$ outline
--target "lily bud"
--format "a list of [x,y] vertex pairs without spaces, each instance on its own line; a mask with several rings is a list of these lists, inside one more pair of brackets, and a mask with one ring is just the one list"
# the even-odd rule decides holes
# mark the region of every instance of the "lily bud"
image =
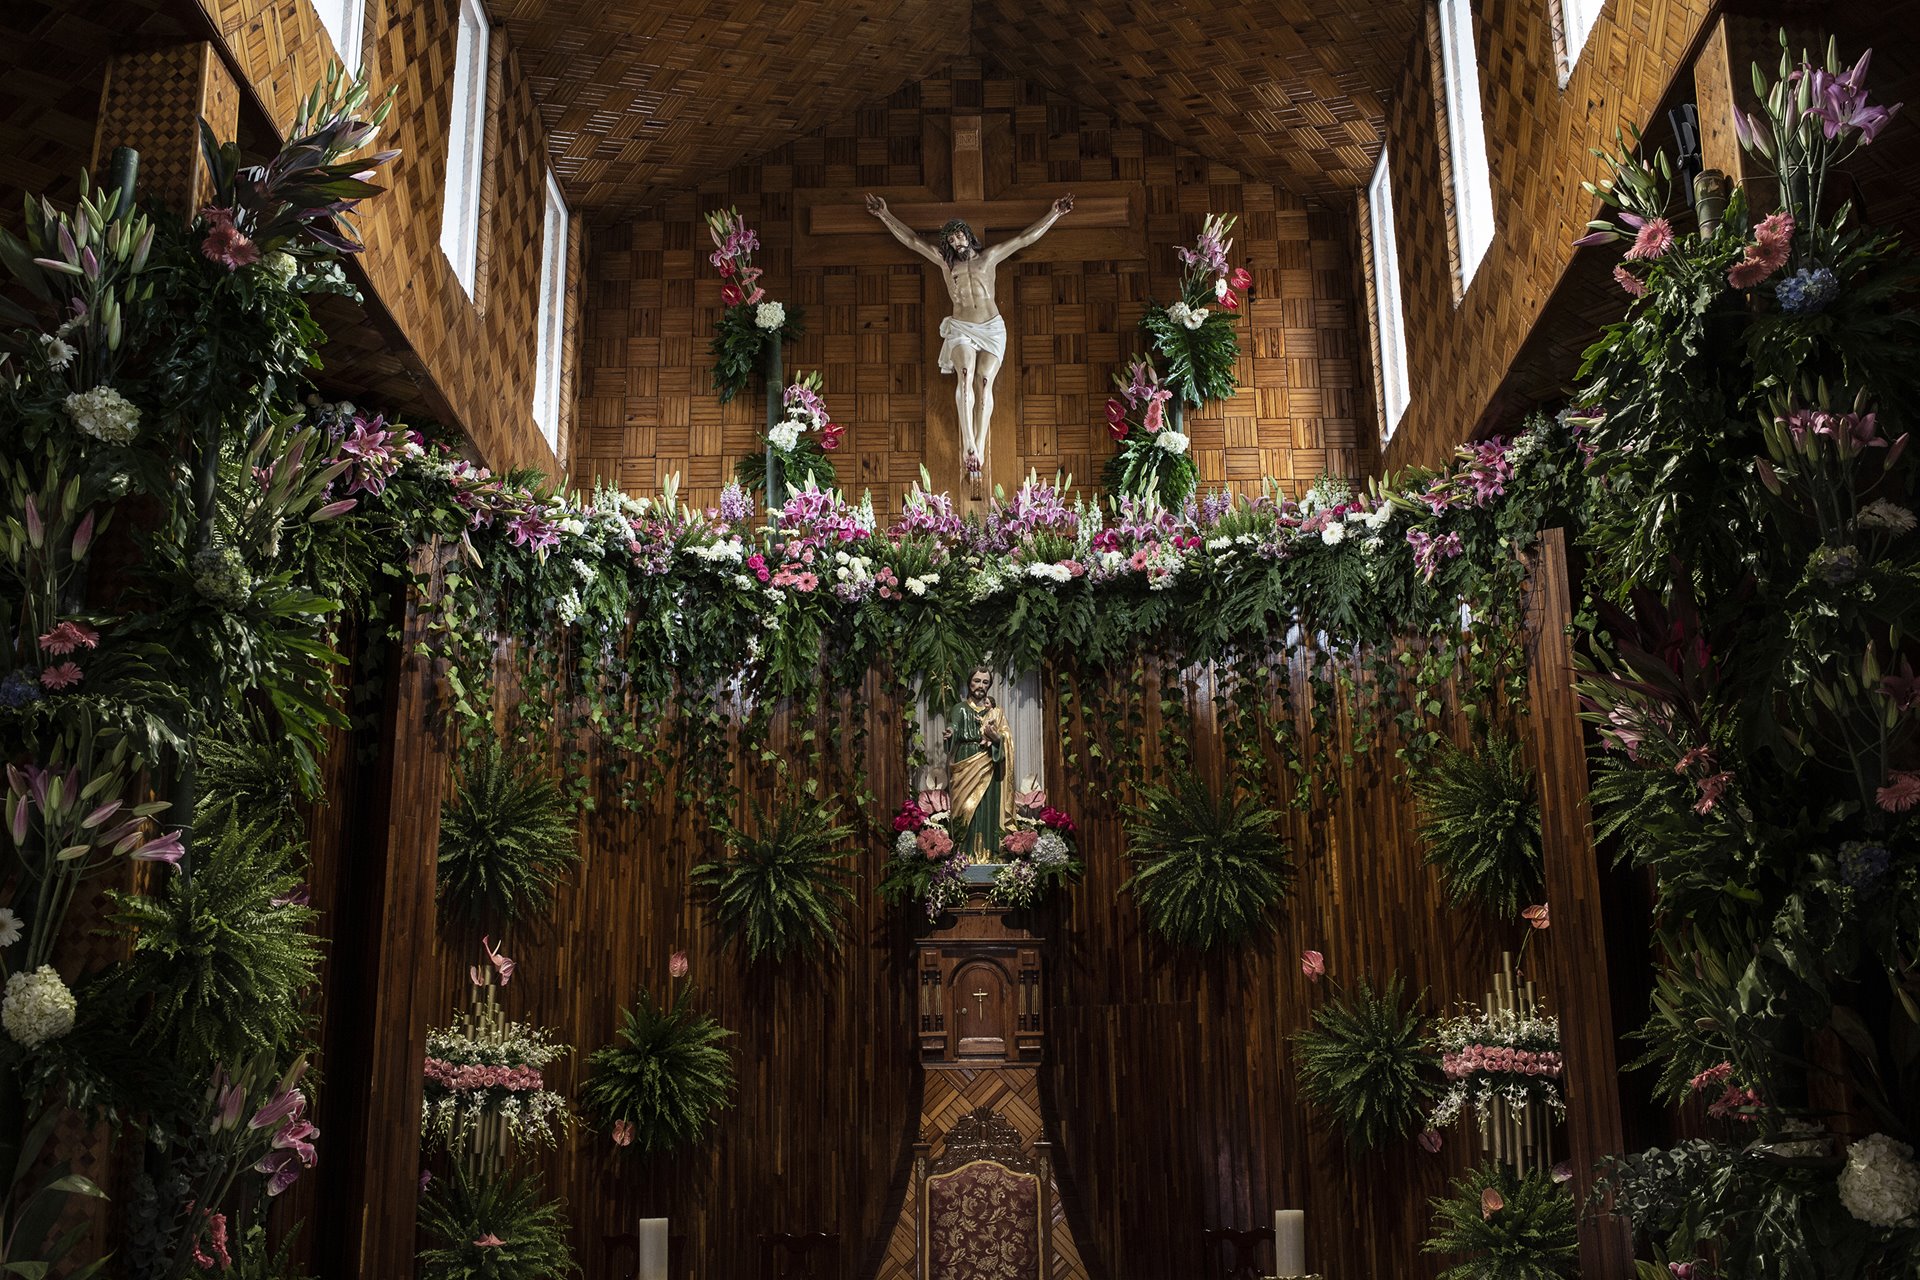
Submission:
[[30,546],[36,550],[43,548],[45,540],[45,528],[34,495],[29,494],[25,501],[25,523]]
[[71,545],[70,558],[75,561],[83,559],[88,551],[95,532],[95,511],[89,510],[82,519],[76,529]]
[[1782,485],[1773,467],[1767,459],[1756,459],[1756,467],[1762,483],[1769,491],[1777,496],[1782,492]]

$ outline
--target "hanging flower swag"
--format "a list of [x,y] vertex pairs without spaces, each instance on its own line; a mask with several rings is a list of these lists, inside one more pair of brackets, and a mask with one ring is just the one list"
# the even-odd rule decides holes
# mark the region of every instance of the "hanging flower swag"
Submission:
[[893,818],[894,852],[879,890],[888,901],[923,900],[929,920],[966,901],[968,882],[981,882],[967,874],[970,867],[993,868],[988,897],[996,905],[1021,909],[1044,899],[1053,888],[1079,876],[1083,868],[1073,841],[1078,827],[1069,815],[1049,806],[1021,806],[993,858],[977,858],[958,850],[949,828],[950,814],[937,795],[921,797],[929,806],[909,800]]
[[1157,354],[1165,360],[1164,384],[1185,404],[1196,406],[1236,394],[1235,367],[1239,353],[1234,320],[1240,304],[1238,293],[1250,287],[1253,278],[1245,268],[1231,268],[1227,258],[1233,242],[1227,238],[1237,219],[1231,215],[1208,214],[1194,247],[1175,250],[1184,266],[1180,298],[1168,306],[1150,305],[1139,323]]
[[[772,446],[785,491],[834,485],[838,472],[828,454],[838,449],[845,427],[830,420],[824,400],[823,376],[817,371],[801,375],[783,391],[784,417],[764,434],[763,442]],[[742,458],[736,467],[736,480],[744,490],[765,492],[767,459],[764,448]]]
[[1102,482],[1107,492],[1113,496],[1156,497],[1163,503],[1179,505],[1194,491],[1198,471],[1189,451],[1189,437],[1175,426],[1168,409],[1174,391],[1163,382],[1149,359],[1134,359],[1124,373],[1113,375],[1117,394],[1107,400],[1106,411],[1109,429],[1119,449],[1107,462]]
[[705,217],[716,248],[708,259],[721,275],[724,309],[709,350],[715,361],[712,373],[714,385],[723,404],[747,388],[754,374],[763,368],[768,344],[797,339],[805,334],[802,309],[768,299],[759,280],[764,271],[753,263],[753,254],[759,247],[758,237],[733,208],[711,212]]

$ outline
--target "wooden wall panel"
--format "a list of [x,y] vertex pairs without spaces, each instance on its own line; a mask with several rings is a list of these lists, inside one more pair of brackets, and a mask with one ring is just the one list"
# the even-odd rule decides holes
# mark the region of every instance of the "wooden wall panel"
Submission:
[[1006,474],[1070,472],[1080,484],[1095,483],[1111,448],[1102,412],[1112,373],[1140,348],[1134,326],[1148,298],[1171,298],[1178,278],[1174,247],[1191,241],[1207,211],[1239,213],[1234,258],[1252,266],[1256,296],[1241,318],[1240,394],[1188,420],[1203,483],[1256,489],[1266,473],[1301,491],[1323,472],[1358,475],[1356,389],[1360,381],[1347,216],[1250,178],[1013,78],[989,61],[975,59],[897,92],[884,102],[683,193],[631,221],[596,229],[587,263],[588,289],[575,482],[601,477],[632,492],[649,492],[676,471],[690,500],[711,503],[740,457],[757,446],[765,405],[756,392],[721,407],[710,389],[708,343],[720,310],[720,281],[708,264],[703,212],[733,204],[760,231],[770,296],[807,308],[807,336],[787,351],[787,370],[824,369],[829,407],[849,429],[834,460],[850,494],[872,489],[877,507],[890,512],[943,441],[928,441],[929,423],[952,401],[952,379],[936,374],[926,354],[945,294],[875,222],[861,235],[809,235],[809,209],[859,203],[864,190],[924,191],[934,201],[949,197],[947,113],[956,104],[985,114],[987,196],[1125,195],[1142,210],[1138,223],[1122,230],[1075,229],[1071,218],[1010,266],[1009,355],[995,389],[1012,422],[994,430],[995,475],[1011,436],[1019,457]]
[[[1407,321],[1411,403],[1382,456],[1387,467],[1437,463],[1480,428],[1507,429],[1512,423],[1486,420],[1502,382],[1576,254],[1571,246],[1595,208],[1578,184],[1601,177],[1604,169],[1588,148],[1611,144],[1615,127],[1631,121],[1645,125],[1676,75],[1683,72],[1713,0],[1615,0],[1604,8],[1563,88],[1548,0],[1477,1],[1475,34],[1497,227],[1492,245],[1456,305],[1450,226],[1451,192],[1444,179],[1444,125],[1436,110],[1435,65],[1424,31],[1416,40],[1386,118],[1402,291]],[[1562,349],[1578,353],[1578,338]],[[1368,433],[1378,435],[1377,411]]]
[[[497,468],[523,464],[557,472],[556,460],[531,418],[547,143],[527,78],[503,31],[492,34],[481,238],[482,269],[471,297],[439,247],[453,73],[456,0],[369,0],[365,51],[376,89],[398,85],[398,98],[381,144],[404,149],[382,180],[390,190],[366,205],[360,229],[369,248],[359,261],[386,332],[388,349],[366,352],[374,373],[417,383],[420,403],[430,413],[465,430],[479,458]],[[277,128],[285,128],[299,99],[316,84],[335,54],[308,0],[195,0],[217,32],[244,83]]]

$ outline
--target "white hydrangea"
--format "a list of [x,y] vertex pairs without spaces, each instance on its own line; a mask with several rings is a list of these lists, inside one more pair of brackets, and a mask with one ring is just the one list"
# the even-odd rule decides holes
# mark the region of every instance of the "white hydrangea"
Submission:
[[1190,446],[1189,438],[1183,433],[1169,429],[1160,432],[1155,439],[1155,446],[1175,456],[1184,455]]
[[283,286],[290,283],[298,270],[298,263],[292,255],[282,251],[276,251],[262,259],[260,265],[262,272]]
[[902,859],[912,858],[918,855],[917,834],[909,830],[903,830],[896,835],[895,850],[896,856]]
[[776,301],[758,303],[755,314],[755,325],[763,331],[776,331],[784,325],[786,317],[784,305]]
[[1325,545],[1336,546],[1344,541],[1346,534],[1346,525],[1341,522],[1335,521],[1329,523],[1320,530],[1320,538]]
[[1911,1226],[1920,1221],[1920,1168],[1913,1163],[1913,1148],[1884,1134],[1874,1134],[1849,1145],[1846,1164],[1837,1179],[1837,1190],[1845,1208],[1856,1219],[1877,1227],[1892,1228]]
[[1898,535],[1912,531],[1916,526],[1916,515],[1910,510],[1883,498],[1868,504],[1858,511],[1857,522],[1860,529],[1885,530]]
[[1056,831],[1050,829],[1039,832],[1031,857],[1037,865],[1046,866],[1066,861],[1070,852],[1066,840]]
[[1185,325],[1191,313],[1190,309],[1184,301],[1172,303],[1167,309],[1167,314],[1169,318],[1177,323]]
[[243,609],[251,599],[254,583],[245,559],[238,550],[227,546],[205,547],[196,554],[192,562],[195,588],[203,598],[232,610]]
[[16,1041],[30,1050],[66,1035],[74,1028],[77,1007],[75,998],[51,965],[42,965],[36,970],[17,972],[7,979],[4,998],[0,1003],[0,1025]]
[[111,387],[102,385],[85,392],[72,393],[66,398],[65,407],[70,418],[82,432],[104,443],[123,444],[131,442],[138,433],[140,410]]
[[802,429],[800,423],[789,418],[776,424],[768,430],[768,441],[781,451],[791,451],[797,444]]

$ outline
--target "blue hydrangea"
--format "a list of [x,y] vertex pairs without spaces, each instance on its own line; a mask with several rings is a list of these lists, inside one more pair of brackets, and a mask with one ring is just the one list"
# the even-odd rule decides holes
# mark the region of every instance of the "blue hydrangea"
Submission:
[[1784,313],[1797,315],[1809,315],[1821,312],[1838,293],[1838,282],[1833,272],[1825,267],[1810,270],[1803,269],[1777,283],[1775,287],[1776,297]]
[[42,696],[41,691],[32,677],[22,670],[13,670],[0,680],[0,706],[12,709],[18,709],[38,700]]
[[1843,882],[1847,887],[1864,890],[1871,889],[1885,875],[1890,857],[1889,851],[1884,845],[1861,841],[1848,841],[1840,846],[1838,858]]

